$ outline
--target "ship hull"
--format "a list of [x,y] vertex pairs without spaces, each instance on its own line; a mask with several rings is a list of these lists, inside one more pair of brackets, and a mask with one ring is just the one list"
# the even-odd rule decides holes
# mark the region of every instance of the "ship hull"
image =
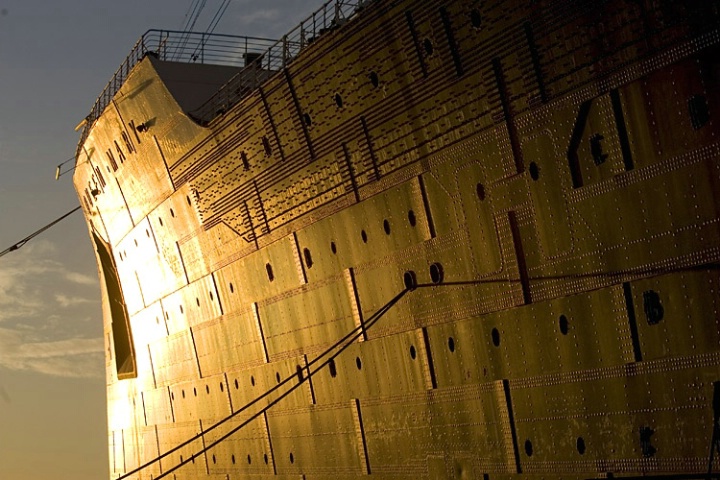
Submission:
[[718,414],[711,403],[719,376],[720,201],[720,31],[718,2],[606,1],[419,2],[377,0],[319,35],[281,68],[262,70],[260,84],[245,84],[249,70],[177,63],[153,53],[138,61],[97,118],[86,126],[74,179],[94,241],[101,273],[106,344],[111,477],[240,478],[483,478],[684,475],[705,473]]

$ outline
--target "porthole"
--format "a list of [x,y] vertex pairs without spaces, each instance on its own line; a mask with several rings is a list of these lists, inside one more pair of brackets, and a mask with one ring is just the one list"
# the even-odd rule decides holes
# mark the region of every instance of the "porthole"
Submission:
[[160,226],[164,226],[163,221],[161,217],[158,217],[159,223]]
[[423,47],[427,56],[431,56],[434,52],[434,48],[432,43],[430,39],[426,38],[423,42]]
[[567,335],[569,330],[569,323],[567,317],[564,315],[560,315],[559,320],[559,328],[562,335]]
[[578,437],[576,441],[576,446],[577,450],[580,455],[584,455],[586,448],[585,442],[583,438],[584,437]]
[[298,381],[301,382],[304,380],[303,368],[301,366],[297,365],[296,368],[296,372],[298,377]]
[[181,314],[184,313],[184,310],[182,305],[179,305],[179,309]]
[[231,455],[231,460],[232,464],[235,464],[236,463],[236,459],[234,454]]
[[276,372],[276,380],[278,384],[281,383],[281,377],[279,373],[280,372]]
[[171,207],[170,211],[171,217],[173,217],[174,219],[175,215],[174,211]]
[[338,108],[342,108],[343,106],[343,101],[341,95],[338,93],[337,92],[334,96],[334,100]]
[[232,282],[229,283],[229,288],[231,293],[234,293],[234,286]]
[[197,397],[197,390],[194,386],[193,390],[194,396]]
[[455,351],[455,342],[453,337],[448,337],[448,347],[451,353]]
[[150,235],[150,234],[148,229],[146,229],[146,235],[149,239]]
[[313,264],[313,261],[311,253],[309,249],[308,248],[304,248],[303,250],[303,254],[307,268],[312,268]]
[[256,382],[255,381],[254,376],[251,375],[250,380],[252,386],[255,386]]
[[500,344],[500,334],[497,328],[493,328],[491,332],[492,342],[494,346],[498,347]]
[[533,447],[532,442],[528,439],[525,440],[524,446],[525,452],[528,457],[531,457],[533,454]]
[[417,286],[417,279],[416,275],[414,271],[410,270],[411,271],[406,271],[403,276],[403,280],[405,287],[409,290],[414,290]]
[[336,364],[333,358],[331,358],[328,363],[329,371],[332,378],[336,378],[337,374]]
[[264,456],[263,454],[264,462],[266,465],[270,462],[269,461],[268,456],[265,452]]
[[196,303],[198,307],[200,306],[200,302],[199,297],[196,297]]
[[538,181],[539,177],[540,170],[538,166],[535,162],[531,162],[529,166],[529,172],[531,177],[533,181]]
[[484,201],[486,196],[486,194],[484,186],[482,183],[477,183],[476,188],[476,192],[477,196],[480,201]]
[[430,271],[430,275],[432,283],[437,284],[441,284],[444,278],[444,273],[443,268],[441,264],[436,262],[436,263],[431,264],[429,269]]
[[482,22],[482,18],[480,13],[477,9],[473,9],[470,13],[470,20],[473,27],[473,28],[478,29],[481,27]]
[[266,264],[266,269],[268,280],[271,282],[273,282],[275,277],[274,276],[273,270],[271,264],[269,263]]
[[191,206],[192,205],[191,200],[189,196],[186,196],[186,199],[189,206]]
[[137,239],[134,239],[134,243],[137,248],[139,245]]
[[412,345],[411,345],[409,350],[411,358],[414,360],[416,359],[417,355],[417,353],[415,347]]
[[289,459],[291,464],[294,463],[294,457],[292,451],[289,455]]
[[362,368],[362,362],[360,358],[361,357],[356,357],[356,366],[358,370],[361,370]]
[[331,250],[333,254],[336,254],[337,252],[337,248],[335,242],[331,242],[330,245]]
[[183,400],[185,397],[185,393],[184,388],[181,392]]
[[247,456],[247,463],[250,464],[252,463],[251,459],[251,455],[249,453]]
[[206,393],[209,394],[210,394],[210,390],[209,385],[206,385]]
[[214,300],[214,296],[212,291],[209,291],[209,297],[212,302]]
[[373,87],[377,88],[379,85],[379,79],[378,75],[375,71],[371,71],[369,75],[369,79]]
[[309,113],[304,113],[303,115],[303,119],[304,123],[308,126],[311,126],[312,124],[312,119]]
[[408,213],[408,221],[411,226],[414,227],[416,226],[416,222],[417,222],[415,214],[413,210],[409,210]]
[[386,234],[386,235],[390,235],[391,230],[389,221],[386,218],[383,222],[383,228]]
[[174,392],[171,392],[171,400],[175,401],[174,400]]
[[368,239],[367,234],[364,229],[361,232],[361,236],[363,243],[367,243]]
[[234,383],[236,390],[240,389],[239,388],[239,383],[237,378],[236,380],[235,378]]
[[216,455],[214,454],[213,453],[212,458],[213,464],[216,464]]

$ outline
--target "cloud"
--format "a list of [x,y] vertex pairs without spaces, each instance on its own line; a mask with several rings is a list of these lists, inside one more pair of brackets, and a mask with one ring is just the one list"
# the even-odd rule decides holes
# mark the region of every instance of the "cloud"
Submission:
[[99,278],[75,272],[67,272],[64,277],[69,281],[81,285],[97,285]]
[[240,24],[251,24],[259,22],[271,22],[277,20],[280,16],[280,10],[276,9],[267,9],[263,10],[261,9],[259,10],[255,10],[248,14],[239,15],[237,18]]
[[95,378],[103,376],[102,359],[104,347],[102,338],[73,338],[55,341],[38,342],[31,339],[32,332],[23,332],[12,329],[0,328],[0,365],[13,370],[27,370],[62,377],[76,377]]
[[84,304],[95,303],[95,301],[86,298],[78,297],[70,297],[66,295],[62,294],[56,294],[55,299],[61,307],[66,307]]
[[68,294],[72,286],[87,287],[93,286],[92,294],[97,295],[98,280],[89,275],[73,271],[66,265],[52,258],[56,248],[49,242],[40,240],[25,247],[16,253],[3,257],[0,263],[0,323],[12,319],[28,319],[34,317],[44,317],[53,313],[48,307],[48,292],[53,292],[49,298],[55,298],[62,308],[87,303],[94,303],[90,300],[80,300],[81,296]]
[[0,260],[0,366],[19,371],[31,371],[60,377],[100,377],[104,376],[103,344],[97,279],[88,274],[75,271],[72,264],[66,264],[57,258],[53,244],[44,240],[39,240]]

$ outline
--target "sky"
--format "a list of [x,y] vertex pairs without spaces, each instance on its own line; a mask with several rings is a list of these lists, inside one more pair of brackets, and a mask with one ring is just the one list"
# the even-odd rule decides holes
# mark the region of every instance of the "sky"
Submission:
[[[69,479],[80,480],[108,478],[107,430],[102,327],[97,269],[87,229],[79,211],[18,250],[0,258],[0,480]],[[87,115],[100,92],[138,39],[149,28],[180,30],[193,0],[0,0],[0,252],[78,205],[70,174],[55,180],[55,166],[74,155],[79,135],[73,128]],[[279,38],[324,3],[320,0],[232,0],[215,33]],[[204,31],[223,1],[207,0],[194,30]]]

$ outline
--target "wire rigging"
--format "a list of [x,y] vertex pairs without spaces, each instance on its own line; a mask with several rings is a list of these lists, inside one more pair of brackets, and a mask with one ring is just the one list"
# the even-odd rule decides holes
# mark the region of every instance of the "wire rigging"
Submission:
[[[208,35],[212,34],[225,13],[230,4],[230,0],[223,0],[215,14],[208,25],[208,26],[204,34]],[[193,59],[197,58],[197,52],[205,48],[205,37],[201,41],[195,48],[191,56],[192,60]]]
[[174,53],[173,58],[174,59],[184,51],[190,38],[191,33],[199,17],[207,2],[207,0],[195,0],[195,5],[190,16],[186,22],[182,29],[185,33]]
[[220,20],[221,20],[230,4],[230,0],[223,0],[221,4],[210,22],[206,31],[207,34],[212,34],[217,26]]
[[77,207],[68,212],[55,220],[19,241],[4,250],[0,253],[0,257],[17,250],[22,247],[35,237],[41,234],[73,213],[80,210],[81,206],[77,206]]
[[[405,288],[376,312],[363,324],[355,328],[303,367],[300,371],[307,371],[299,382],[236,427],[188,458],[155,478],[158,480],[173,472],[220,443],[254,420],[293,392],[319,371],[326,366],[364,334],[363,330],[367,330],[373,325],[403,297],[411,289]],[[119,477],[118,480],[124,479],[150,466],[187,445],[199,439],[209,432],[215,429],[281,388],[289,382],[297,378],[298,374],[293,374],[285,379],[280,383],[245,405],[235,412],[222,419],[203,431],[133,470]],[[340,348],[315,369],[311,371],[311,367],[339,346]]]

